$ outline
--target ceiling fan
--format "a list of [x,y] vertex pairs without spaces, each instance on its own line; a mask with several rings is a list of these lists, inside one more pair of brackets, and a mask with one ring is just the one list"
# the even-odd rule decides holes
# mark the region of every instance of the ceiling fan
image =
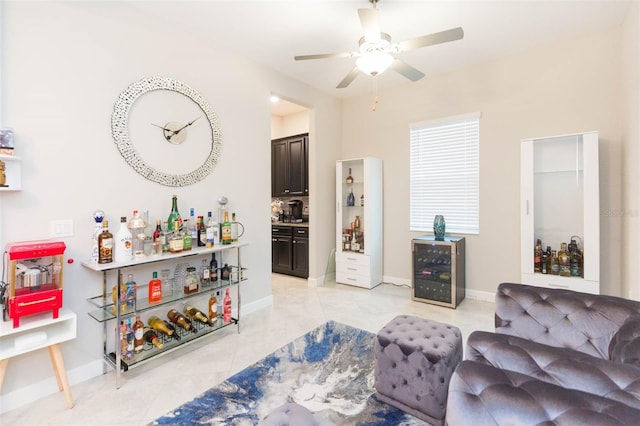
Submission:
[[391,36],[380,31],[379,14],[376,6],[379,0],[368,0],[374,8],[358,9],[359,18],[364,35],[359,41],[359,49],[355,52],[316,54],[295,56],[294,60],[305,60],[329,58],[340,58],[353,57],[357,58],[356,65],[337,86],[337,88],[345,88],[357,77],[360,72],[376,77],[389,67],[412,81],[420,80],[425,74],[401,60],[393,56],[393,54],[419,48],[462,39],[464,35],[463,29],[459,27],[410,39],[396,43],[392,42]]

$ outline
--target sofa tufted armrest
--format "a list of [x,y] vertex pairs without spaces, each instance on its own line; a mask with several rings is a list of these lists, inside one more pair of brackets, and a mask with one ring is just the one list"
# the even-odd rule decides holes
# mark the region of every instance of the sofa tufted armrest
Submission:
[[624,364],[630,364],[640,368],[640,316],[634,316],[629,318],[615,334],[611,340],[609,348],[609,355],[611,360]]
[[553,346],[569,348],[605,359],[609,359],[611,339],[629,318],[640,314],[640,302],[604,295],[596,295],[561,289],[555,289],[512,283],[501,283],[496,294],[495,330],[499,333],[517,336],[533,341]]

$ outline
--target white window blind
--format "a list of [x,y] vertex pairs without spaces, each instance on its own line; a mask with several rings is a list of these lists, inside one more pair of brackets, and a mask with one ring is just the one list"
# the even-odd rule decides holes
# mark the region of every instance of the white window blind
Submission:
[[480,113],[434,121],[410,124],[410,231],[433,231],[434,216],[439,214],[445,217],[446,233],[479,234],[479,125]]

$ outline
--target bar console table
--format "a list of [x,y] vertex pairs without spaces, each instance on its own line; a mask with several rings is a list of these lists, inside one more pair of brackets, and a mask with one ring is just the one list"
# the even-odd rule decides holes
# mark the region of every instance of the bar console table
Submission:
[[0,388],[2,387],[9,360],[14,357],[47,347],[53,366],[59,389],[64,391],[68,407],[72,409],[74,405],[68,382],[60,347],[60,343],[76,338],[77,318],[75,313],[66,308],[61,308],[58,318],[53,319],[51,312],[22,317],[20,327],[13,328],[12,321],[5,321],[0,323]]

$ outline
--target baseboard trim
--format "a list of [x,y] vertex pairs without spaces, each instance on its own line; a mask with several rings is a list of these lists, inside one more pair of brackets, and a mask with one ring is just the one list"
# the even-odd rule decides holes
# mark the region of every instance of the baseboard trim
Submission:
[[273,295],[268,296],[250,303],[244,304],[241,305],[242,315],[246,315],[255,312],[259,310],[273,305]]
[[405,286],[411,288],[411,280],[409,279],[396,277],[388,276],[384,276],[383,274],[383,283],[385,283],[400,286]]
[[489,292],[476,290],[466,289],[465,293],[465,297],[471,299],[489,302],[495,302],[495,292]]
[[[37,382],[0,396],[0,414],[32,403],[47,396],[60,392],[55,375],[52,375],[50,378]],[[88,363],[67,371],[68,386],[72,386],[101,375],[104,371],[104,361],[100,359]],[[62,397],[60,404],[65,403]]]

